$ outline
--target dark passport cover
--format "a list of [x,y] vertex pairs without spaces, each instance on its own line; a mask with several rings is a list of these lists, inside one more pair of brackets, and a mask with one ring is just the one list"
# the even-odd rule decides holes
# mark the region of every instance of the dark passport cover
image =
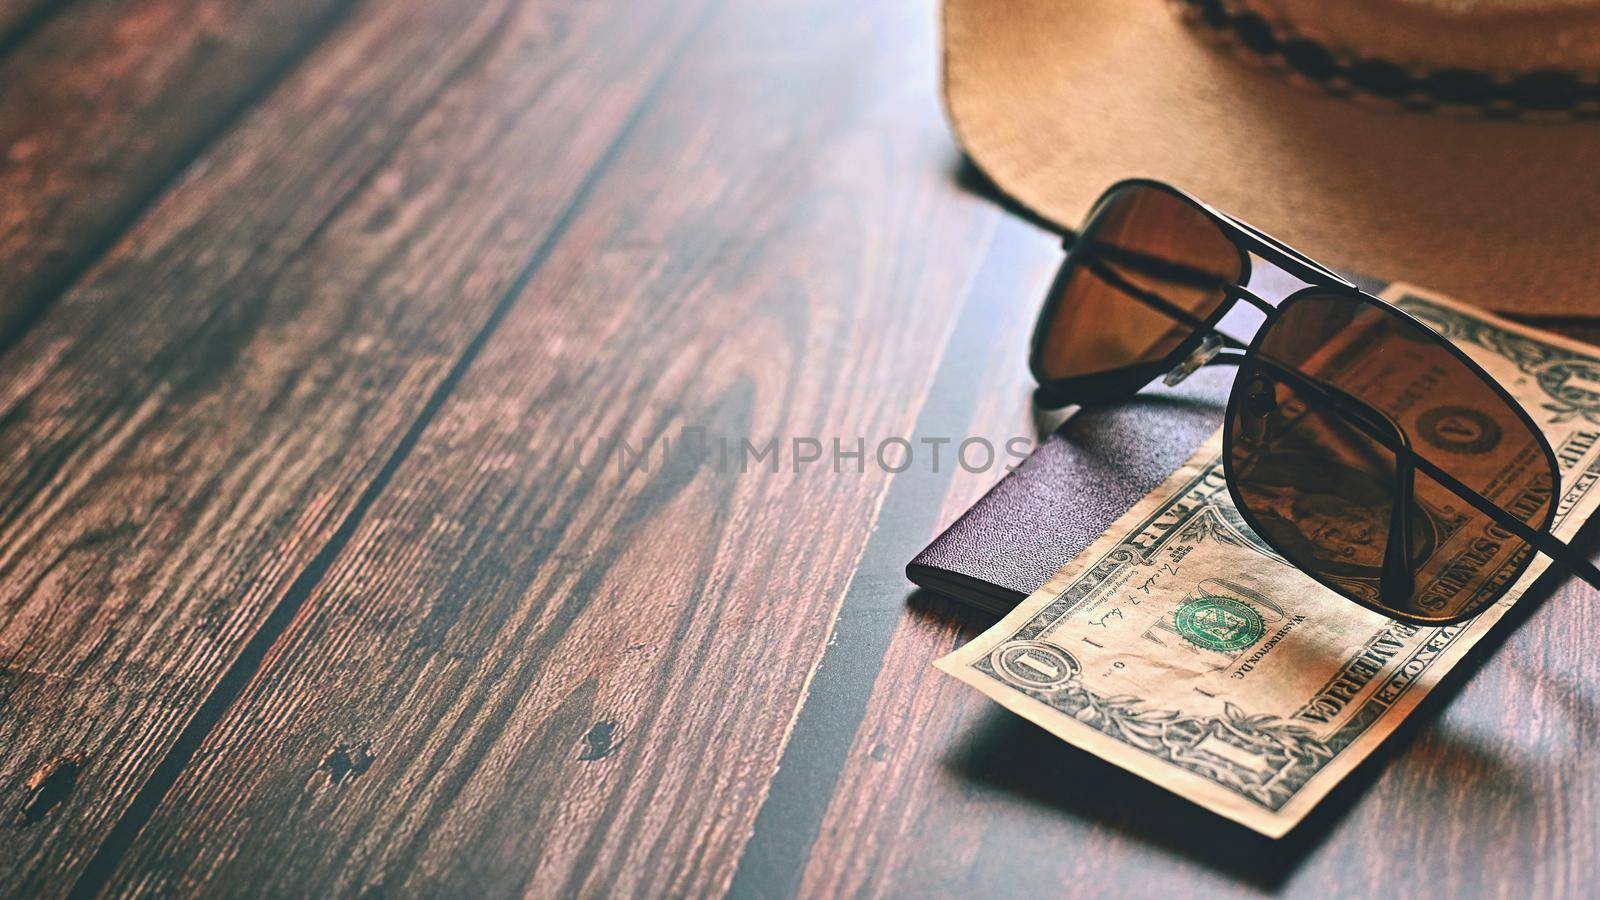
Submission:
[[1080,409],[1039,444],[1032,453],[908,564],[906,574],[913,583],[996,613],[1005,613],[1044,583],[1063,564],[1088,547],[1121,516],[1186,461],[1223,423],[1226,401],[1236,370],[1232,367],[1203,368],[1174,388],[1153,387],[1122,403]]
[[[1227,398],[1237,371],[1232,365],[1202,368],[1174,388],[1154,384],[1126,402],[1080,409],[1043,441],[1016,471],[1010,473],[909,563],[905,574],[917,585],[997,613],[1004,614],[1045,583],[1054,572],[1088,546],[1183,463],[1223,424]],[[1276,301],[1302,285],[1298,280],[1263,269],[1251,282],[1252,291]],[[1239,335],[1253,335],[1259,315],[1242,308],[1224,317],[1220,326]],[[1344,273],[1368,293],[1381,294],[1388,284],[1365,275]]]

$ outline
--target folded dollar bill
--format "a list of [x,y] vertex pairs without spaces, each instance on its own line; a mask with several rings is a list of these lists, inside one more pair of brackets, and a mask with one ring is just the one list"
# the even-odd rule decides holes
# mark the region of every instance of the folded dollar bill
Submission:
[[[1422,628],[1395,622],[1338,596],[1294,568],[1252,534],[1235,509],[1224,482],[1219,435],[1000,622],[935,665],[1055,735],[1220,814],[1273,837],[1284,835],[1397,726],[1525,592],[1549,564],[1539,556],[1500,602],[1472,620],[1445,628]],[[1555,534],[1570,540],[1600,503],[1600,348],[1504,320],[1409,286],[1394,285],[1385,298],[1434,327],[1468,353],[1522,403],[1550,440],[1561,466]],[[1481,536],[1440,533],[1437,552],[1461,552]],[[1437,416],[1451,427],[1471,427],[1471,417]],[[1422,402],[1449,407],[1452,397],[1424,397]]]

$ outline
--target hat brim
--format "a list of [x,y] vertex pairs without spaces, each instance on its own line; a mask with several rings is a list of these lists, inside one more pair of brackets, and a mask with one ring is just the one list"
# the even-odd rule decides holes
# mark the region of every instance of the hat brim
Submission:
[[1002,190],[1049,221],[1072,228],[1105,185],[1138,175],[1169,181],[1275,235],[1328,264],[1376,277],[1417,282],[1492,309],[1538,315],[1600,315],[1600,124],[1588,121],[1535,122],[1392,110],[1319,93],[1263,68],[1250,66],[1202,40],[1167,4],[1136,0],[944,0],[944,88],[948,117],[965,152]]

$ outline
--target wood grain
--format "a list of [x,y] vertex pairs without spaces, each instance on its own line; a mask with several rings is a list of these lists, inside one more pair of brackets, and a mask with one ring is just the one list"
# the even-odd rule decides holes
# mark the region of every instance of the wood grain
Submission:
[[[270,4],[233,0],[83,0],[45,18],[18,2],[0,9],[0,211],[0,350],[14,343],[19,333],[125,230],[152,198],[325,34],[350,4],[348,0],[275,0]],[[5,16],[23,32],[7,40]]]
[[[806,854],[822,825],[832,787],[851,750],[851,740],[868,706],[874,682],[890,675],[881,668],[903,610],[906,562],[924,548],[931,522],[948,521],[952,481],[986,486],[1004,463],[1014,462],[1012,441],[1030,436],[1029,387],[1018,380],[1027,372],[1020,358],[999,349],[1013,344],[1019,320],[1032,317],[1033,300],[1059,260],[1059,242],[1020,221],[1007,219],[999,223],[973,281],[914,430],[916,435],[951,438],[943,467],[934,467],[931,457],[895,478],[837,616],[841,624],[830,637],[824,660],[808,688],[807,700],[788,737],[788,746],[729,889],[734,896],[790,896],[799,888]],[[984,439],[997,449],[998,465],[988,472],[970,473],[955,458],[959,444],[974,438]],[[1007,408],[1011,415],[975,420],[973,411],[978,408]]]
[[103,845],[140,821],[139,803],[196,728],[224,675],[335,543],[503,305],[647,93],[684,23],[676,4],[594,3],[572,10],[545,3],[441,1],[367,4],[280,89],[222,141],[0,361],[0,510],[0,661],[4,661],[0,807],[9,811],[0,882],[20,893],[62,894],[80,877],[92,888]]
[[[274,893],[312,884],[335,893],[458,895],[712,895],[727,885],[888,478],[881,470],[819,466],[737,474],[679,455],[646,473],[571,458],[573,439],[658,443],[697,426],[732,438],[889,436],[908,429],[995,216],[992,208],[951,188],[949,151],[926,74],[932,43],[921,3],[734,2],[713,20],[574,222],[236,704],[211,733],[135,843],[110,887],[134,894],[192,890],[204,883],[250,884]],[[371,758],[362,774],[342,773],[352,747]],[[827,36],[799,47],[795,35]]]
[[[1032,430],[1021,347],[1057,252],[1049,238],[966,192],[936,106],[933,16],[919,0],[280,0],[80,0],[67,6],[0,0],[0,887],[16,895],[885,896],[1587,895],[1600,849],[1600,676],[1587,650],[1600,619],[1591,590],[1550,581],[1485,641],[1401,733],[1283,842],[1250,834],[1050,737],[931,669],[930,662],[990,622],[903,583],[900,566],[998,476],[953,466],[889,476],[870,457],[882,438],[986,436],[995,444]],[[739,465],[740,441],[778,440],[778,466]],[[793,438],[817,438],[824,458],[795,469]],[[1562,319],[1538,323],[1595,341],[1600,325]],[[832,439],[869,457],[829,462]]]

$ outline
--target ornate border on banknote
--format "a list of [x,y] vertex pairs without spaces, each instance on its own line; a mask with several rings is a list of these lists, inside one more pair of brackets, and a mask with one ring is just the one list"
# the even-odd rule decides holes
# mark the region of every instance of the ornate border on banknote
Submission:
[[[1496,607],[1463,624],[1433,630],[1392,622],[1344,601],[1298,573],[1256,538],[1235,511],[1223,480],[1219,440],[1215,440],[1001,622],[936,665],[1047,729],[1208,808],[1271,836],[1284,834],[1393,729],[1526,590],[1548,564],[1541,557]],[[1556,534],[1570,538],[1600,503],[1600,432],[1587,427],[1600,424],[1600,353],[1582,344],[1499,319],[1404,285],[1389,290],[1387,299],[1433,326],[1507,382],[1548,433],[1562,466]],[[1360,639],[1304,688],[1305,699],[1269,712],[1251,709],[1252,690],[1241,688],[1235,696],[1201,687],[1227,675],[1243,685],[1268,656],[1333,618]],[[1147,621],[1134,656],[1171,674],[1170,684],[1194,683],[1193,708],[1135,693],[1096,690],[1094,682],[1116,683],[1122,647],[1096,642],[1101,633],[1126,642]],[[1210,544],[1213,557],[1235,560],[1268,572],[1268,578],[1228,578],[1226,571],[1190,585],[1184,557]],[[1142,603],[1163,604],[1156,619]],[[1098,680],[1085,666],[1105,670]]]

